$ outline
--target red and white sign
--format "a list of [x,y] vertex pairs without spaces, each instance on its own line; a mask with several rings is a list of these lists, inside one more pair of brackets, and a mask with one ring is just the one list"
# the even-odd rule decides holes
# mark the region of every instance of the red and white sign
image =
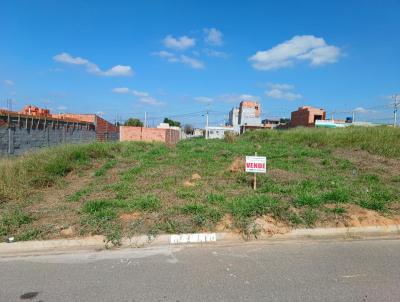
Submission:
[[246,156],[246,172],[257,173],[266,173],[266,157],[258,156]]

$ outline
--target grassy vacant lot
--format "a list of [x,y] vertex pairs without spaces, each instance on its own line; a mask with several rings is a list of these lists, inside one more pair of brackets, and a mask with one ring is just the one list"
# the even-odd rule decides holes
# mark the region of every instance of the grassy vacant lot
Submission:
[[[247,236],[261,232],[279,232],[282,228],[324,226],[340,226],[391,223],[400,217],[400,130],[387,127],[373,128],[351,128],[342,129],[298,129],[286,131],[274,131],[252,132],[240,137],[229,137],[224,140],[211,140],[197,139],[182,141],[177,146],[167,146],[156,143],[99,143],[57,147],[19,157],[0,161],[0,237],[15,236],[17,240],[29,240],[100,234],[105,235],[110,242],[118,244],[122,236],[141,234],[175,233],[214,230],[231,230],[241,232]],[[244,173],[244,155],[251,155],[255,152],[268,157],[268,174],[258,176],[258,191],[252,191],[252,175]]]

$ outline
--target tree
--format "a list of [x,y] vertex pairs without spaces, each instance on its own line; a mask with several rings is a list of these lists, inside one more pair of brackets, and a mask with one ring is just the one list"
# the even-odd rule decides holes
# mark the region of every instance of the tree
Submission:
[[126,122],[125,120],[124,126],[128,126],[143,127],[143,123],[139,120],[141,119],[135,118],[129,118]]
[[171,126],[180,127],[181,123],[177,121],[171,120],[173,119],[165,118],[163,122],[169,124],[169,126]]
[[194,131],[194,130],[193,126],[189,124],[185,124],[184,126],[184,130],[185,134],[190,135],[192,135]]

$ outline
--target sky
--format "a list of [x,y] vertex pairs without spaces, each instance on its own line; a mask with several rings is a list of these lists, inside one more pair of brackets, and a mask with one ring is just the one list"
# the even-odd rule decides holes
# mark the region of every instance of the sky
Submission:
[[204,126],[206,109],[210,112],[210,124],[218,125],[226,121],[229,110],[239,104],[242,99],[261,102],[262,118],[287,117],[300,106],[309,105],[326,109],[329,117],[333,111],[336,117],[350,116],[353,110],[358,120],[389,121],[391,117],[390,96],[400,92],[400,0],[370,1],[366,0],[308,1],[155,1],[83,1],[0,0],[0,107],[6,107],[7,100],[11,98],[13,109],[18,110],[27,104],[50,108],[52,112],[97,113],[113,122],[117,119],[123,121],[130,117],[144,118],[145,111],[151,127],[167,116],[198,127]]

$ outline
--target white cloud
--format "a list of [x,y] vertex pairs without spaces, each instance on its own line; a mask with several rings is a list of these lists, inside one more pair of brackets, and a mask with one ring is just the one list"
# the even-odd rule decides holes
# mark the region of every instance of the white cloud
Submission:
[[131,93],[136,96],[139,97],[149,97],[149,94],[147,92],[143,92],[135,90],[132,90]]
[[109,76],[111,77],[116,76],[131,76],[132,74],[132,68],[129,66],[120,65],[116,65],[110,69],[101,73],[100,75]]
[[100,76],[113,77],[122,76],[124,77],[133,75],[133,71],[131,67],[122,65],[117,65],[107,70],[103,71],[95,64],[86,59],[79,57],[73,57],[69,54],[64,52],[53,57],[53,60],[62,63],[66,64],[84,66],[87,72]]
[[116,88],[112,89],[113,92],[121,94],[131,94],[138,98],[139,101],[143,103],[155,106],[158,105],[163,105],[164,103],[151,96],[148,92],[145,92],[136,90],[132,90],[128,88],[124,87],[119,87],[121,88]]
[[267,85],[269,89],[265,91],[266,96],[270,98],[275,99],[287,100],[291,101],[302,98],[302,95],[297,93],[293,92],[294,86],[288,84],[268,83]]
[[140,97],[139,100],[140,102],[151,105],[156,106],[165,104],[164,103],[159,101],[153,97],[149,96],[145,97]]
[[60,111],[64,111],[68,108],[66,106],[62,105],[60,107],[59,105],[56,109]]
[[219,58],[227,58],[228,56],[228,54],[222,51],[218,51],[211,49],[206,48],[206,49],[203,50],[203,51],[207,56]]
[[128,93],[130,92],[129,88],[123,87],[120,87],[112,89],[113,92],[122,94],[124,93]]
[[197,69],[203,69],[204,67],[204,63],[199,60],[189,57],[185,55],[181,55],[179,61],[184,64],[187,65],[192,68]]
[[275,89],[286,90],[290,90],[294,89],[294,86],[292,85],[286,84],[272,83],[268,83],[267,86],[270,89]]
[[276,99],[282,99],[292,101],[292,100],[301,99],[303,95],[287,91],[276,89],[271,89],[273,90],[266,91],[266,95],[271,98]]
[[159,51],[157,52],[153,52],[152,54],[153,56],[157,56],[161,58],[165,59],[169,62],[176,62],[178,61],[177,57],[173,53],[166,51]]
[[11,86],[15,84],[12,80],[9,80],[7,79],[3,81],[5,85]]
[[254,95],[248,94],[225,94],[218,96],[216,99],[219,101],[226,103],[239,103],[242,101],[254,101],[258,102],[260,101],[260,97]]
[[336,63],[341,53],[340,48],[327,44],[323,38],[319,38],[312,35],[304,35],[302,36],[295,36],[291,39],[275,46],[269,50],[259,51],[249,59],[255,69],[262,70],[271,70],[290,66],[294,64],[295,62],[303,60],[310,60],[311,65],[318,66],[330,63]]
[[205,28],[203,29],[205,36],[205,38],[204,39],[206,43],[214,46],[218,46],[223,44],[223,33],[215,28]]
[[202,103],[209,103],[213,102],[213,99],[209,97],[200,96],[198,97],[193,98],[195,99],[195,101]]
[[203,69],[205,64],[201,61],[191,57],[185,55],[181,55],[178,57],[174,54],[170,52],[164,51],[159,51],[157,52],[153,52],[152,55],[157,56],[161,58],[166,60],[167,62],[174,63],[181,63],[186,65],[194,69]]
[[168,35],[163,39],[163,43],[165,47],[177,50],[182,51],[188,48],[195,46],[196,43],[194,38],[190,38],[186,36],[182,36],[178,38],[174,38],[172,35]]
[[376,111],[375,110],[367,109],[362,107],[358,107],[354,109],[353,108],[353,112],[355,112],[361,114],[376,113]]

